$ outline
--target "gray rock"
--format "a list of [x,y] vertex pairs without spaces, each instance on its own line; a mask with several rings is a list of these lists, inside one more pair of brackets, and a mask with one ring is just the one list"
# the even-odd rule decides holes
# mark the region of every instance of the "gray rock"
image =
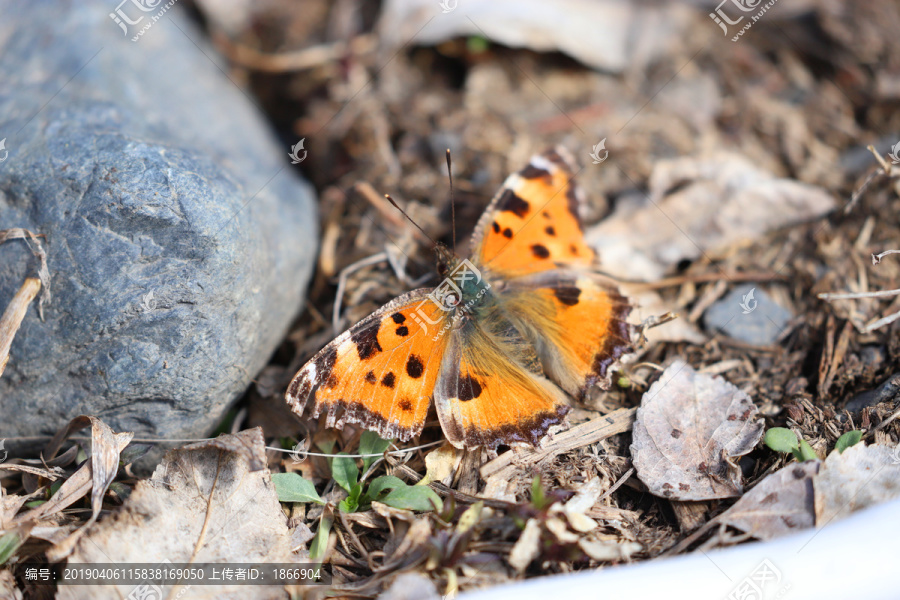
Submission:
[[900,372],[892,375],[879,386],[873,390],[867,390],[857,395],[846,404],[845,409],[852,413],[856,413],[867,407],[895,399],[900,393]]
[[792,317],[792,312],[776,303],[762,289],[749,285],[742,285],[734,289],[707,309],[704,315],[704,326],[709,331],[720,331],[733,338],[748,344],[764,346],[774,344]]
[[[0,438],[52,433],[79,413],[99,416],[115,429],[156,436],[176,437],[206,435],[269,358],[302,305],[317,246],[317,221],[311,188],[297,177],[287,158],[289,148],[276,145],[259,111],[212,60],[219,60],[177,4],[167,10],[165,1],[143,0],[153,11],[141,12],[137,2],[0,1],[0,139],[6,138],[7,159],[0,164],[0,229],[20,226],[45,236],[53,295],[42,322],[31,308],[13,344],[9,365],[0,380]],[[0,312],[36,264],[21,241],[0,245]],[[137,24],[121,27],[109,15],[119,10]]]

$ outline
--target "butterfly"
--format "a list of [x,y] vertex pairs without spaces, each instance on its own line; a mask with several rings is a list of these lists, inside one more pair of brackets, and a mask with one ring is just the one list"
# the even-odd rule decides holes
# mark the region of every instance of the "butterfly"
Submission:
[[564,422],[569,408],[568,395],[582,399],[593,386],[609,389],[612,370],[622,356],[630,352],[632,326],[625,321],[632,308],[613,281],[597,272],[595,253],[584,241],[580,211],[585,199],[573,181],[575,164],[567,150],[559,147],[534,156],[524,169],[508,177],[481,217],[471,239],[471,259],[462,259],[442,244],[435,244],[439,275],[445,278],[436,288],[411,291],[391,301],[332,341],[297,372],[287,389],[286,399],[295,414],[302,415],[310,396],[314,399],[313,418],[326,413],[326,426],[339,428],[355,422],[385,439],[409,440],[421,433],[432,401],[446,439],[458,449],[527,443],[537,446],[550,427]]

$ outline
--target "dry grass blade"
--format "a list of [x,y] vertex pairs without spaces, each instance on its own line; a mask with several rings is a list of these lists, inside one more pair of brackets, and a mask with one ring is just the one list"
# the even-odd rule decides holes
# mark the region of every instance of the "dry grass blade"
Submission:
[[27,311],[28,306],[36,296],[41,288],[40,280],[33,278],[27,278],[0,318],[0,375],[1,377],[9,358],[9,352],[14,338]]
[[84,530],[94,522],[99,515],[104,494],[116,475],[118,466],[119,454],[130,442],[133,433],[115,434],[106,424],[94,417],[81,416],[72,420],[51,442],[51,458],[65,438],[73,432],[91,425],[92,429],[92,455],[68,480],[66,480],[49,501],[18,517],[15,521],[19,523],[29,523],[63,510],[91,491],[92,516],[80,529],[56,547],[47,555],[59,559],[63,558],[71,549]]
[[482,466],[480,471],[482,478],[486,479],[491,476],[499,474],[503,477],[510,476],[522,466],[530,466],[563,453],[597,442],[617,434],[630,430],[634,421],[636,409],[619,409],[606,415],[576,426],[555,436],[545,447],[520,451],[510,450]]
[[42,285],[42,291],[38,306],[38,310],[41,320],[44,320],[43,309],[45,302],[49,304],[51,302],[50,279],[46,253],[36,235],[28,230],[20,228],[12,228],[5,230],[0,230],[0,245],[10,240],[23,239],[35,257],[39,258],[40,264],[38,271],[38,278]]

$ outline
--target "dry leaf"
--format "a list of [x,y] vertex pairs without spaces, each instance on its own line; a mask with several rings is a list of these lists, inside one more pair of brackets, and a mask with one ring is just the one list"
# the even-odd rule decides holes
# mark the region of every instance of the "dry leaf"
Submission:
[[445,444],[425,455],[426,473],[424,479],[420,484],[427,485],[435,481],[439,481],[447,485],[451,483],[449,479],[453,476],[462,458],[463,453],[448,443]]
[[134,434],[130,432],[115,434],[107,425],[95,417],[80,416],[71,420],[67,426],[57,434],[51,442],[49,455],[51,459],[64,440],[72,433],[90,425],[92,429],[91,457],[68,479],[63,483],[50,500],[16,518],[17,523],[33,523],[40,519],[65,509],[91,491],[92,517],[71,536],[49,551],[47,556],[53,560],[60,560],[68,554],[77,540],[97,518],[102,506],[102,499],[117,473],[119,454],[128,445]]
[[635,420],[631,450],[638,476],[655,495],[681,501],[706,500],[741,496],[743,487],[741,471],[732,459],[750,452],[763,435],[763,419],[756,419],[758,410],[746,394],[722,378],[699,374],[682,360],[671,364],[644,395]]
[[635,542],[627,542],[621,543],[591,541],[586,539],[583,539],[578,541],[578,546],[591,558],[597,561],[604,562],[630,560],[631,555],[642,550],[643,546],[639,543]]
[[[264,439],[258,428],[168,452],[149,480],[140,481],[121,509],[92,527],[76,546],[68,563],[184,563],[269,562],[284,563],[295,562],[290,547],[290,532],[267,469],[253,470],[253,464],[265,464]],[[241,587],[197,586],[180,590],[180,600],[195,598],[246,598],[252,589],[253,598],[283,598],[285,593],[279,586]],[[77,586],[60,588],[60,597],[125,598],[135,585],[116,586]]]
[[508,563],[519,573],[523,572],[527,567],[540,553],[540,542],[541,528],[540,523],[534,518],[528,520],[522,533],[510,552]]
[[715,520],[730,525],[748,533],[759,539],[767,540],[813,526],[815,521],[813,487],[813,480],[820,467],[819,461],[808,461],[801,463],[792,463],[775,472],[768,475],[724,513]]
[[653,281],[662,277],[674,265],[747,240],[757,240],[771,230],[820,217],[835,208],[835,199],[822,189],[797,181],[774,177],[740,154],[719,153],[711,157],[691,157],[655,161],[649,184],[649,199],[638,206],[621,205],[614,214],[587,232],[587,242],[597,249],[609,274],[631,280]]
[[856,511],[900,496],[900,462],[898,462],[896,449],[885,445],[868,445],[856,444],[842,453],[832,452],[826,459],[822,469],[813,481],[815,500],[816,527],[821,528],[836,518],[843,518]]

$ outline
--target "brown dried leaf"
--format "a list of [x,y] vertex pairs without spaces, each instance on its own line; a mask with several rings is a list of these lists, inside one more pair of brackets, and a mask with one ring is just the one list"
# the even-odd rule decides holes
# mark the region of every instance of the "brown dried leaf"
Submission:
[[821,528],[836,518],[843,518],[856,511],[900,496],[900,464],[896,457],[896,449],[885,445],[868,445],[858,444],[846,449],[843,453],[833,452],[826,458],[823,468],[813,481],[815,500],[815,522],[817,527]]
[[19,516],[15,521],[20,522],[34,521],[65,509],[91,491],[92,517],[84,526],[90,525],[97,517],[102,506],[102,499],[117,473],[119,454],[128,444],[134,435],[130,432],[115,434],[107,425],[95,417],[80,416],[71,420],[68,425],[55,436],[51,444],[53,449],[52,456],[68,435],[90,425],[92,429],[91,457],[67,480],[61,486],[49,501]]
[[682,501],[705,500],[740,496],[742,492],[741,471],[732,459],[750,452],[763,434],[763,420],[755,418],[758,412],[749,396],[722,378],[700,374],[680,359],[668,367],[657,382],[645,393],[635,421],[631,451],[638,475],[654,495]]
[[[253,429],[233,435],[225,435],[216,440],[169,451],[149,480],[139,482],[121,509],[91,528],[75,548],[68,563],[160,563],[167,559],[173,563],[202,562],[294,562],[290,547],[290,533],[267,469],[253,471],[254,463],[264,457],[264,442],[261,430]],[[81,587],[61,588],[60,597],[123,598],[131,592],[133,585]],[[247,587],[225,587],[195,586],[179,596],[183,600],[195,597],[242,598],[249,592]],[[285,594],[279,586],[253,588],[254,598],[280,598]]]
[[508,560],[509,564],[519,573],[523,572],[533,560],[537,558],[540,553],[540,545],[541,527],[539,522],[535,519],[529,519],[523,531],[511,550]]
[[716,520],[744,531],[759,539],[767,540],[814,526],[815,520],[813,486],[813,480],[820,467],[819,461],[807,461],[802,463],[792,463],[767,476]]
[[637,207],[621,203],[615,213],[587,232],[587,241],[603,255],[604,270],[612,275],[632,280],[652,281],[660,278],[682,259],[692,260],[743,241],[759,239],[769,231],[816,218],[834,209],[836,203],[833,197],[823,189],[790,179],[778,178],[740,154],[718,152],[712,156],[693,156],[655,162],[649,183],[649,201]]

